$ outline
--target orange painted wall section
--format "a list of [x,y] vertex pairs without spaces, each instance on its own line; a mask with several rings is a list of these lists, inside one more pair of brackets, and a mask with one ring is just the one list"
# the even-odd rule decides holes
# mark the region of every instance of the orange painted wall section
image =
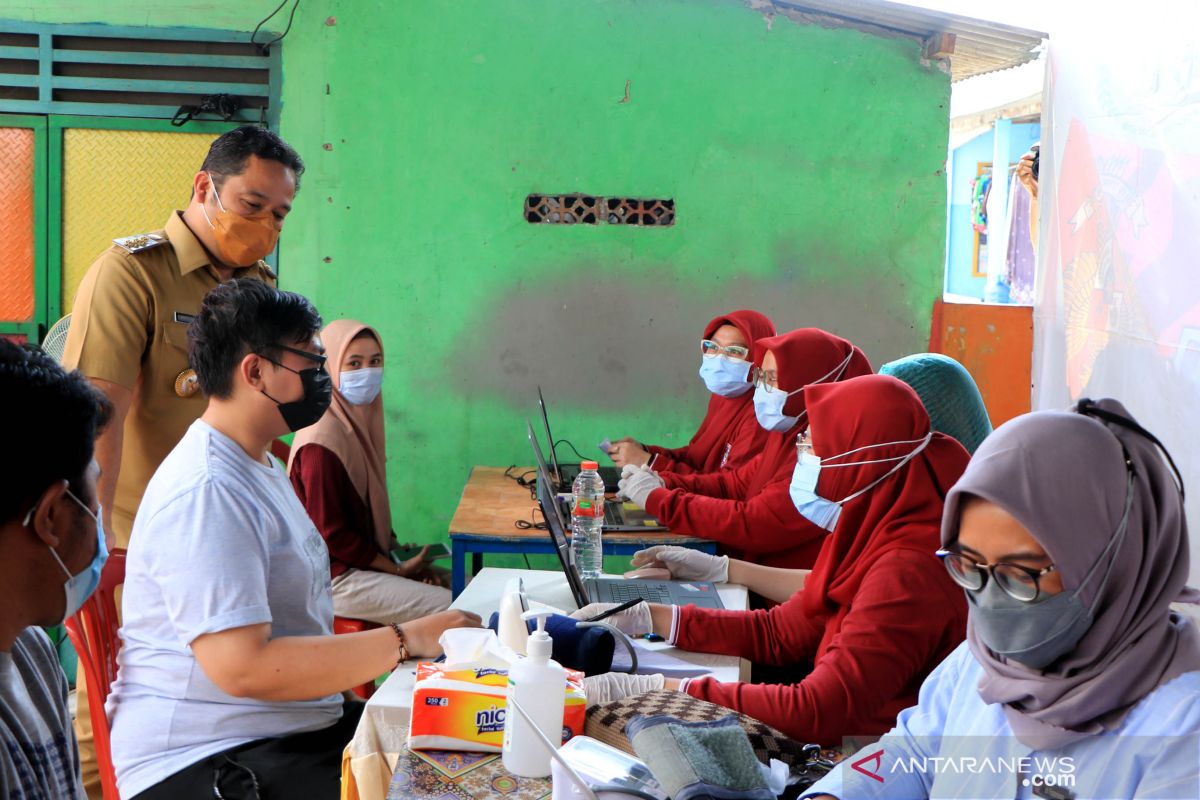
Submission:
[[994,427],[1031,410],[1031,381],[1033,342],[1032,306],[945,303],[940,299],[935,302],[932,316],[930,350],[955,358],[972,374],[981,392]]
[[0,128],[0,200],[0,250],[3,254],[0,264],[0,320],[23,323],[33,318],[35,301],[34,204],[34,130],[27,128]]

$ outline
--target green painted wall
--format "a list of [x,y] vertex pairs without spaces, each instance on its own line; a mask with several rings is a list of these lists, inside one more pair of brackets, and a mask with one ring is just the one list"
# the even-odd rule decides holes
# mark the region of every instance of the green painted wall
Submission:
[[[433,3],[335,0],[302,3],[285,45],[282,131],[310,165],[281,247],[284,286],[313,296],[325,317],[354,316],[381,328],[388,351],[387,400],[391,488],[416,539],[443,535],[470,465],[529,462],[523,430],[539,382],[550,400],[556,431],[592,454],[601,437],[629,434],[665,444],[687,440],[707,397],[695,374],[700,329],[713,314],[735,307],[758,307],[784,328],[822,326],[860,343],[874,364],[926,347],[931,301],[941,293],[945,210],[943,163],[947,137],[948,75],[921,62],[916,43],[765,19],[735,0],[597,0],[587,3],[528,0]],[[184,25],[249,30],[276,0],[57,0],[53,4],[0,0],[0,17],[129,25]],[[679,222],[670,229],[532,226],[520,213],[526,193],[577,191],[596,194],[676,198]]]

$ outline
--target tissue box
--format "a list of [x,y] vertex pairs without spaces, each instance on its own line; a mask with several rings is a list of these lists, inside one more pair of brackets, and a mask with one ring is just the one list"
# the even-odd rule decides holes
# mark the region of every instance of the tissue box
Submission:
[[[416,672],[408,745],[412,750],[433,749],[501,753],[506,712],[507,668],[457,667],[445,664],[419,663]],[[586,699],[583,687],[584,673],[566,669],[565,705],[562,738],[564,742],[583,733],[586,710]]]

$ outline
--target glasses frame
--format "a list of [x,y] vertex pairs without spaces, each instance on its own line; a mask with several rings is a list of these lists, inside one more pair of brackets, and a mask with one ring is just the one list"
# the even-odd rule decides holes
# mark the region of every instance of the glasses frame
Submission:
[[[772,371],[769,373],[761,367],[756,366],[751,369],[751,383],[756,387],[761,386],[767,393],[784,392],[785,390],[778,386],[778,378],[777,371]],[[772,386],[766,382],[768,373],[776,385]]]
[[[303,350],[280,344],[274,344],[272,347],[289,352],[315,362],[315,368],[319,371],[324,371],[326,366],[327,359],[327,355],[319,355]],[[257,353],[257,355],[284,369],[297,374],[304,370],[296,370],[288,367],[279,361],[262,353]]]
[[[706,357],[713,357],[720,355],[737,360],[745,361],[749,361],[750,357],[750,348],[739,345],[722,346],[713,340],[707,339],[702,339],[701,344],[702,354]],[[710,344],[716,351],[709,354],[708,348]]]
[[[1016,595],[1009,589],[1004,581],[996,581],[999,588],[1012,598],[1025,603],[1034,603],[1041,597],[1040,578],[1051,572],[1057,571],[1057,565],[1052,564],[1040,570],[1006,562],[999,562],[995,564],[982,564],[962,552],[943,548],[936,551],[935,555],[939,558],[954,581],[968,591],[981,592],[986,586],[989,579],[994,577],[993,573],[998,568],[1003,567],[1017,570],[1027,575],[1032,579],[1035,591],[1034,597],[1027,598]],[[960,580],[961,574],[952,569],[948,560],[951,557],[962,559],[971,564],[982,577],[979,587],[968,586]]]

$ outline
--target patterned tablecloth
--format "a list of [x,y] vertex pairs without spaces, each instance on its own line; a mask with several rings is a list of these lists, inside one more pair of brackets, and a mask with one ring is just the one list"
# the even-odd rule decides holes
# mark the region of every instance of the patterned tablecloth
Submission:
[[474,800],[478,798],[510,798],[514,800],[542,800],[551,796],[551,781],[547,779],[518,778],[505,771],[500,754],[469,753],[456,751],[412,751],[405,749],[399,754],[388,791],[387,800]]

